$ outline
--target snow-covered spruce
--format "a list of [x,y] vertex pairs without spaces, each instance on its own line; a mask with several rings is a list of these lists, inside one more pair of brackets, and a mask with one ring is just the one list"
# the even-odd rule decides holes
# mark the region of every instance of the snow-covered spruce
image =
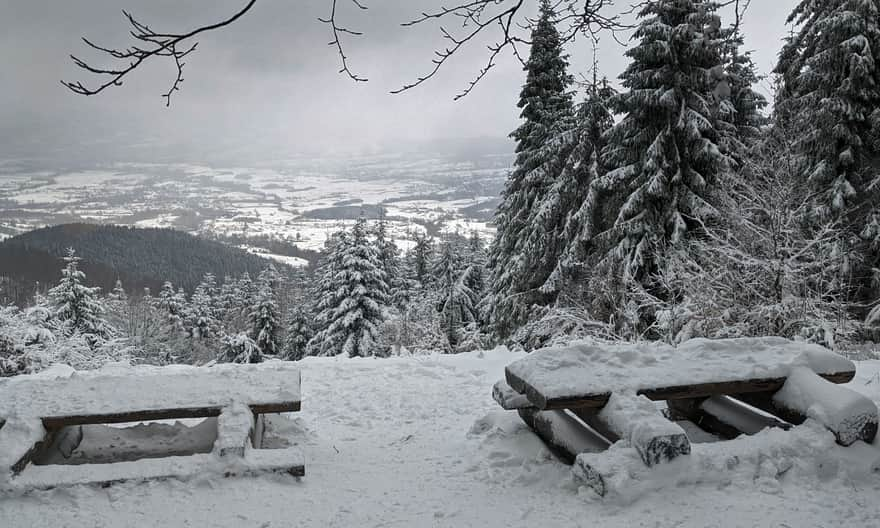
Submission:
[[552,240],[543,224],[534,220],[533,211],[544,198],[560,170],[561,161],[553,150],[545,148],[554,138],[572,127],[573,111],[571,88],[572,78],[567,71],[568,63],[554,22],[556,15],[550,0],[542,0],[540,17],[532,32],[530,56],[525,66],[527,77],[518,102],[523,122],[510,136],[516,141],[516,158],[513,172],[508,177],[495,218],[497,233],[490,252],[489,266],[491,270],[493,299],[492,324],[498,336],[504,338],[510,335],[527,320],[530,306],[534,304],[545,305],[553,301],[554,295],[543,293],[540,289],[555,268],[554,254],[548,258],[546,245]]
[[314,355],[331,355],[365,356],[384,355],[385,351],[379,349],[379,327],[384,320],[389,300],[387,279],[380,265],[376,250],[367,237],[366,221],[362,215],[348,233],[339,233],[329,247],[329,252],[319,272],[319,296],[317,321],[321,327],[309,345]]

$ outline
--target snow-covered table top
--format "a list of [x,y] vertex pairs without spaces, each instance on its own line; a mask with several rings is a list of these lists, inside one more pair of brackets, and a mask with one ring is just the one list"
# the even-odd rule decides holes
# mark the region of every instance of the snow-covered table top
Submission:
[[[289,362],[271,361],[256,365],[224,364],[207,367],[175,366],[161,367],[112,365],[96,371],[73,371],[69,369],[54,369],[39,374],[0,379],[0,422],[17,418],[39,418],[43,419],[72,417],[81,423],[87,423],[90,416],[116,417],[123,419],[129,414],[168,410],[171,414],[202,409],[220,409],[234,402],[245,403],[257,412],[297,411],[300,405],[300,370]],[[154,417],[141,419],[156,419],[163,414],[159,411]]]
[[556,409],[574,407],[602,407],[612,392],[637,392],[656,399],[742,392],[753,392],[760,389],[777,390],[794,367],[803,366],[837,383],[848,382],[855,375],[855,364],[841,356],[820,346],[773,337],[713,340],[692,339],[677,347],[653,343],[631,344],[604,344],[577,342],[566,346],[540,349],[506,367],[507,382],[515,390],[526,395],[538,409]]

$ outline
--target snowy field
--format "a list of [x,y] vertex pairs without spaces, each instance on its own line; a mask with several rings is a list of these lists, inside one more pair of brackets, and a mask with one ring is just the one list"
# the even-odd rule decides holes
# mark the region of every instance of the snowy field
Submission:
[[[306,459],[306,478],[266,477],[247,479],[204,479],[117,485],[106,489],[87,487],[37,493],[12,499],[0,499],[0,528],[66,526],[74,527],[189,526],[248,527],[619,527],[880,527],[880,476],[875,472],[855,479],[842,467],[820,460],[801,461],[803,467],[816,467],[815,471],[789,471],[772,487],[742,476],[724,485],[676,486],[622,500],[600,500],[572,479],[570,468],[556,461],[514,413],[500,410],[490,396],[492,384],[502,377],[504,365],[523,356],[498,350],[490,352],[380,360],[362,359],[309,358],[303,361],[303,412],[293,414],[289,435],[300,440]],[[857,378],[847,386],[880,401],[880,360],[858,362]],[[857,446],[852,453],[877,455],[880,444]]]

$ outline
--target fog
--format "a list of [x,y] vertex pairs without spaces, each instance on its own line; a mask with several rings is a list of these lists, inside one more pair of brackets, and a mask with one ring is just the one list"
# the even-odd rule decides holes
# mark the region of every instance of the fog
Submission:
[[[329,11],[329,0],[261,0],[237,23],[199,38],[199,49],[187,58],[183,86],[166,109],[163,98],[176,71],[168,59],[154,61],[130,75],[122,86],[93,97],[76,96],[61,85],[60,80],[96,81],[75,67],[67,56],[71,53],[104,62],[79,40],[82,35],[104,45],[120,47],[130,44],[122,8],[157,30],[180,31],[226,18],[244,5],[243,0],[193,1],[151,0],[79,0],[71,3],[54,0],[0,0],[0,59],[3,87],[0,91],[0,156],[63,160],[156,159],[206,160],[216,158],[247,160],[435,148],[473,138],[503,138],[517,125],[518,111],[515,106],[523,75],[521,64],[509,53],[501,57],[493,70],[470,95],[457,102],[452,99],[485,64],[489,39],[477,42],[449,62],[432,81],[398,96],[388,93],[429,70],[433,50],[443,43],[436,24],[406,29],[399,24],[440,3],[436,0],[366,0],[370,10],[360,11],[341,1],[341,22],[365,34],[345,41],[352,69],[370,80],[359,84],[338,73],[339,63],[328,27],[316,19]],[[748,46],[762,72],[769,73],[787,31],[785,20],[794,0],[754,1],[742,25]],[[605,34],[599,45],[600,70],[615,79],[625,66],[624,47]],[[585,72],[592,62],[589,44],[582,38],[569,48],[573,73]],[[537,11],[537,1],[528,8]]]

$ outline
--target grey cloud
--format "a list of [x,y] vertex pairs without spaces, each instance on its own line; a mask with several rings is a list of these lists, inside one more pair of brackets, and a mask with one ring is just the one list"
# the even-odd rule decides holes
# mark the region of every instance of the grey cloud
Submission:
[[[125,8],[156,28],[184,29],[226,16],[242,6],[241,0],[196,1],[164,0],[0,0],[0,59],[3,88],[0,92],[0,155],[125,156],[118,142],[164,145],[176,156],[208,156],[222,145],[245,145],[261,156],[285,157],[305,152],[344,152],[368,149],[393,149],[400,145],[458,137],[505,137],[517,124],[516,100],[522,79],[521,64],[506,55],[472,95],[456,103],[451,100],[486,61],[485,40],[455,59],[438,77],[414,91],[396,96],[387,93],[429,69],[433,48],[443,43],[435,26],[402,29],[399,23],[439,4],[439,0],[368,0],[370,11],[362,12],[348,8],[341,14],[346,24],[365,33],[362,38],[349,38],[346,42],[354,70],[370,78],[370,83],[355,83],[337,73],[339,59],[328,45],[328,29],[316,19],[327,14],[328,0],[259,0],[253,11],[232,26],[202,38],[197,52],[189,58],[182,90],[167,110],[160,99],[174,73],[170,64],[156,63],[135,74],[124,86],[89,99],[68,93],[58,82],[60,78],[88,80],[68,60],[69,52],[90,56],[78,38],[85,35],[101,43],[120,46],[126,42],[126,26],[120,10]],[[769,72],[787,29],[783,23],[795,0],[754,1],[744,25],[748,45],[762,70]],[[600,48],[602,70],[612,79],[625,67],[624,49],[606,36]],[[570,49],[573,69],[585,71],[590,63],[588,46],[582,41]]]

